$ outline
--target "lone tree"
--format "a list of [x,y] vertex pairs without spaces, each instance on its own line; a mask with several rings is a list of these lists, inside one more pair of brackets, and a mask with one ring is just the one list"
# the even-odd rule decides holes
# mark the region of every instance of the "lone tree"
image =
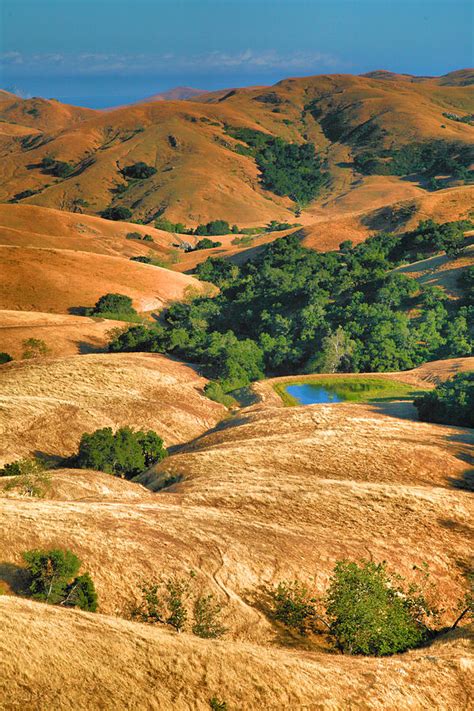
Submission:
[[114,313],[136,315],[136,311],[133,307],[131,298],[126,295],[115,293],[109,293],[100,297],[93,308],[89,311],[91,315],[98,315]]
[[5,492],[14,490],[18,493],[25,496],[41,498],[45,496],[49,489],[51,484],[51,478],[44,465],[40,460],[33,458],[23,458],[10,463],[5,464],[4,468],[0,470],[0,476],[10,477],[4,488]]
[[90,434],[84,433],[80,441],[77,462],[79,467],[99,470],[123,478],[130,479],[141,473],[167,456],[167,451],[163,445],[163,441],[154,431],[134,431],[128,427],[122,427],[114,433],[111,428],[100,429]]
[[32,598],[51,604],[58,604],[73,607],[78,607],[84,610],[95,611],[97,607],[97,596],[93,582],[88,573],[76,576],[82,564],[79,558],[69,550],[55,549],[46,550],[36,549],[23,552],[23,558],[30,576],[29,592]]
[[102,211],[101,215],[103,218],[115,221],[129,221],[132,216],[132,212],[129,208],[122,206],[111,206]]
[[148,165],[144,162],[137,162],[137,163],[127,166],[122,169],[122,174],[125,178],[134,179],[146,179],[157,173],[157,169],[153,167]]

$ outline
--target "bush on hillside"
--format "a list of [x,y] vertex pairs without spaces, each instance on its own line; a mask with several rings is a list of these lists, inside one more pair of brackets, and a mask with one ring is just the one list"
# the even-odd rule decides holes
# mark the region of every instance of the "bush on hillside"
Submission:
[[214,241],[206,237],[198,241],[194,249],[197,250],[209,249],[221,246],[223,244],[222,243],[218,241]]
[[140,586],[140,601],[131,608],[130,615],[133,620],[150,624],[161,624],[170,626],[178,632],[186,630],[191,622],[191,632],[197,636],[210,639],[220,637],[226,632],[226,628],[220,623],[220,618],[222,606],[215,601],[213,594],[194,594],[193,585],[195,574],[191,572],[189,578],[182,576],[175,575],[155,581],[144,581]]
[[81,563],[80,559],[69,550],[53,549],[36,549],[23,552],[23,556],[30,579],[28,590],[32,598],[51,604],[58,604],[71,607],[75,607],[94,612],[97,608],[97,596],[93,582],[88,573],[77,576]]
[[323,632],[329,635],[339,650],[345,653],[383,656],[405,651],[420,645],[431,636],[432,631],[428,626],[428,619],[437,614],[427,601],[420,588],[412,584],[408,585],[400,576],[390,575],[387,571],[385,563],[337,561],[325,598],[318,598],[310,586],[297,580],[280,582],[270,593],[273,617],[303,636]]
[[50,350],[44,341],[40,339],[33,338],[29,338],[22,341],[23,350],[22,359],[33,359],[43,357],[49,354]]
[[146,431],[141,430],[135,431],[128,427],[122,427],[114,433],[111,428],[99,429],[90,434],[84,433],[81,438],[76,463],[81,468],[93,469],[106,472],[122,478],[131,479],[160,461],[167,456],[167,451],[163,445],[163,440],[154,432],[150,430]]
[[133,307],[132,299],[128,296],[115,293],[109,293],[100,297],[93,308],[87,310],[87,315],[96,316],[115,315],[128,316],[126,315],[135,316],[138,314]]
[[74,166],[69,163],[63,161],[59,161],[54,159],[50,157],[44,157],[41,162],[41,167],[43,171],[56,177],[65,178],[69,177],[74,171]]
[[125,178],[134,179],[146,179],[157,173],[157,169],[142,162],[137,162],[137,163],[127,166],[122,169],[122,174]]
[[4,491],[14,491],[21,495],[30,497],[43,498],[49,490],[51,483],[51,478],[43,463],[39,459],[26,457],[4,465],[0,472],[0,476],[12,477],[4,487]]
[[445,424],[474,427],[474,372],[456,374],[452,379],[439,385],[432,391],[428,392],[414,401],[420,420]]
[[100,213],[103,218],[115,221],[130,221],[132,216],[132,212],[129,208],[122,206],[110,206]]
[[206,224],[201,224],[196,227],[193,234],[200,236],[213,236],[229,234],[231,233],[232,229],[230,225],[227,221],[218,219],[211,221]]

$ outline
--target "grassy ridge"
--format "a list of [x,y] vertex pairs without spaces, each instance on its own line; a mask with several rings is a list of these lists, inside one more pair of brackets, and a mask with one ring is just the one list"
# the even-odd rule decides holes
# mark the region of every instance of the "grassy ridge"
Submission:
[[273,384],[273,389],[281,398],[285,406],[296,406],[300,404],[296,398],[287,392],[286,388],[290,385],[319,385],[337,394],[341,399],[351,402],[372,402],[392,400],[410,400],[419,395],[420,391],[414,389],[411,385],[398,381],[389,380],[384,378],[368,377],[329,377],[322,375],[311,375],[294,380],[282,381]]

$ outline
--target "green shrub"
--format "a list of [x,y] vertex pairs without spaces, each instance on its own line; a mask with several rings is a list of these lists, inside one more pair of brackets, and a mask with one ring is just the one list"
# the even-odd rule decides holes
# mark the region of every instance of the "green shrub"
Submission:
[[382,656],[402,652],[420,645],[429,637],[430,631],[426,624],[426,618],[433,614],[425,600],[413,587],[407,587],[401,578],[389,575],[384,563],[378,564],[366,561],[360,563],[339,561],[335,567],[326,598],[326,612],[330,626],[330,632],[339,648],[345,653]]
[[41,167],[43,171],[56,177],[65,178],[69,177],[75,170],[74,166],[66,162],[53,159],[50,157],[44,157],[41,162]]
[[227,711],[228,709],[227,703],[225,701],[221,701],[215,696],[214,696],[209,699],[209,704],[211,711]]
[[2,365],[12,361],[13,359],[13,357],[9,354],[5,352],[0,352],[0,365]]
[[5,464],[4,468],[0,470],[0,476],[12,477],[4,487],[5,492],[14,490],[21,495],[39,498],[43,498],[49,490],[51,483],[51,478],[42,462],[34,458],[24,458]]
[[132,216],[132,212],[129,208],[122,206],[110,206],[100,213],[103,218],[115,221],[130,221]]
[[231,233],[232,229],[227,221],[219,219],[211,221],[206,224],[202,224],[198,225],[194,231],[194,235],[212,236],[223,235]]
[[194,249],[196,250],[209,249],[221,246],[222,242],[214,241],[206,237],[198,241]]
[[33,359],[43,357],[47,355],[50,351],[46,344],[43,340],[34,338],[29,338],[22,341],[23,350],[22,359]]
[[445,424],[474,427],[474,372],[456,374],[452,379],[439,385],[433,390],[416,399],[414,403],[418,411],[418,415],[420,420]]
[[130,261],[132,261],[147,264],[153,264],[153,262],[152,258],[145,256],[139,255],[141,256],[134,256],[130,258]]
[[100,297],[93,308],[87,310],[86,314],[92,316],[112,317],[120,319],[125,319],[138,316],[137,312],[132,305],[133,303],[131,298],[125,295],[114,293],[109,293]]
[[230,395],[225,393],[220,383],[215,381],[210,381],[205,385],[204,390],[206,396],[210,399],[223,405],[227,407],[231,407],[236,404],[235,399]]
[[140,586],[140,602],[131,607],[130,614],[131,618],[137,621],[152,624],[161,624],[168,625],[180,632],[188,628],[190,618],[193,618],[191,629],[192,633],[203,638],[216,638],[221,636],[227,631],[220,623],[219,619],[222,608],[220,604],[216,603],[212,594],[199,594],[194,597],[193,592],[193,581],[196,575],[191,571],[189,578],[182,576],[175,575],[155,581],[144,581]]
[[97,596],[93,582],[88,573],[77,576],[81,563],[80,559],[69,550],[53,549],[47,550],[37,549],[24,552],[23,557],[30,577],[29,590],[31,598],[51,604],[59,604],[72,607],[78,607],[85,610],[93,611],[97,610]]
[[137,163],[124,167],[121,172],[124,177],[130,179],[146,179],[157,173],[156,168],[150,166],[143,162],[137,162]]
[[215,602],[212,594],[206,595],[199,595],[194,602],[194,623],[192,627],[193,634],[202,638],[212,639],[220,637],[228,630],[218,621],[222,610],[222,605]]
[[81,468],[88,468],[106,472],[122,478],[131,479],[160,461],[167,456],[167,451],[163,445],[163,441],[154,431],[135,431],[127,427],[122,427],[114,433],[111,428],[99,429],[90,434],[83,434],[80,441],[76,464]]
[[318,601],[307,585],[297,580],[280,582],[270,593],[272,601],[274,618],[288,627],[293,629],[303,636],[305,636],[316,629],[317,618],[316,605]]

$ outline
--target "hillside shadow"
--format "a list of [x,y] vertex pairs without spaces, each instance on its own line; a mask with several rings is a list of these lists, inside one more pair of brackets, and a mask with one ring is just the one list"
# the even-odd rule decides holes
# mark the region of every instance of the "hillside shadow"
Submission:
[[456,477],[448,477],[448,482],[453,488],[460,489],[474,493],[474,429],[467,429],[453,433],[447,437],[447,441],[461,445],[460,451],[456,452],[456,458],[469,466]]
[[417,411],[411,400],[403,400],[389,401],[378,400],[367,403],[367,405],[377,413],[383,415],[405,420],[418,421]]
[[29,573],[23,568],[17,565],[8,562],[0,563],[0,583],[5,583],[12,592],[18,595],[25,596],[28,594],[28,590],[31,580]]
[[40,450],[35,450],[33,453],[34,458],[38,459],[45,465],[47,469],[54,469],[62,467],[67,467],[70,459],[53,453],[47,452]]
[[101,347],[97,346],[91,343],[84,341],[77,341],[75,344],[80,354],[103,353],[107,352],[107,346]]

